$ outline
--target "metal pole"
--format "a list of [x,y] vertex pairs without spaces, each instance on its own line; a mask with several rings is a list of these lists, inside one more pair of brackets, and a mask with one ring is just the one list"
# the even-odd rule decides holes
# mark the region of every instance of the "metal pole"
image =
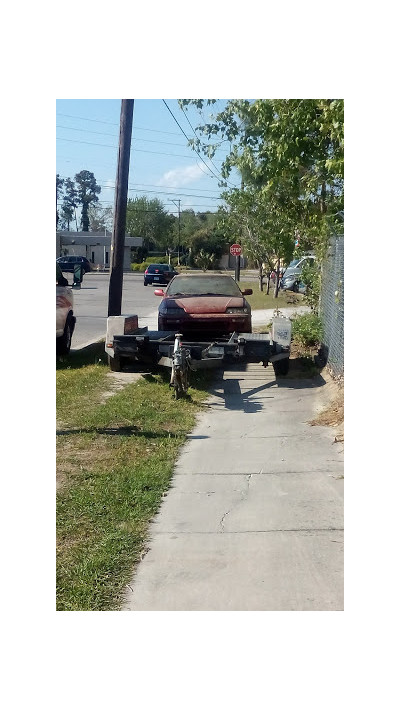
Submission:
[[235,257],[235,279],[238,283],[240,280],[240,257],[239,255]]
[[129,100],[121,100],[120,129],[118,158],[114,205],[115,211],[111,246],[110,265],[110,276],[108,310],[108,316],[121,315],[122,297],[124,251],[129,169],[131,140],[133,117],[134,99]]
[[178,201],[179,204],[178,209],[178,250],[177,261],[178,267],[180,264],[180,238],[181,222],[180,218],[181,214],[180,209],[180,204],[181,200],[179,198]]

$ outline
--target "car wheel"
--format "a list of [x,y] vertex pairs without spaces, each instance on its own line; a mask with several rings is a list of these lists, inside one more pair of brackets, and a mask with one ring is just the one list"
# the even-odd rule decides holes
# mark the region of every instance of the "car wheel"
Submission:
[[284,359],[283,359],[273,362],[273,366],[274,370],[276,376],[284,376],[288,374],[289,368],[289,357]]
[[146,281],[144,281],[144,286],[147,286],[148,285]]
[[292,288],[293,292],[298,293],[299,289],[299,285],[297,281],[295,282],[294,283]]
[[66,322],[63,335],[56,339],[56,351],[58,355],[68,355],[70,351],[71,344],[74,325],[71,317],[68,316]]

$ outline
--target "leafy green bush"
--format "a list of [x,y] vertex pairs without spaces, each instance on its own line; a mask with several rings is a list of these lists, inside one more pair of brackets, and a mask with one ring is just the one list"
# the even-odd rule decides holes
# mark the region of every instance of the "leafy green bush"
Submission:
[[318,307],[320,294],[320,270],[317,264],[307,264],[302,268],[301,281],[307,286],[304,296],[306,302],[315,312]]
[[[148,257],[146,260],[140,263],[131,263],[131,270],[135,272],[144,272],[147,267],[151,264],[168,264],[168,257],[152,258]],[[175,266],[174,261],[177,263],[177,260],[171,259],[171,265]]]
[[310,348],[314,346],[318,346],[321,342],[323,337],[323,327],[321,319],[316,313],[307,313],[294,316],[292,320],[292,331],[293,341],[297,342],[302,347],[306,347]]
[[144,272],[148,265],[148,263],[147,262],[144,262],[140,263],[131,263],[131,270],[135,272]]
[[146,257],[146,262],[149,264],[163,264],[168,263],[168,257],[166,256],[161,256],[157,257]]

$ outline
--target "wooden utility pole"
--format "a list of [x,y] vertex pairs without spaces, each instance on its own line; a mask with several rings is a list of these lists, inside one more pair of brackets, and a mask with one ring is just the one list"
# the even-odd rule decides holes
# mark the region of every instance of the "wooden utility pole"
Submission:
[[108,316],[116,316],[121,315],[123,279],[123,270],[125,238],[128,184],[131,140],[133,117],[134,99],[129,100],[121,100],[120,129],[118,158],[114,207],[114,221],[111,245],[110,274],[108,310]]

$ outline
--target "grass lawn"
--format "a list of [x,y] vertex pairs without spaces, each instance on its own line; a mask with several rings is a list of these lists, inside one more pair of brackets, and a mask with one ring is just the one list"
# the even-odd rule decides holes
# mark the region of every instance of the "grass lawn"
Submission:
[[285,292],[279,291],[277,299],[273,297],[273,285],[270,286],[270,294],[266,295],[266,287],[264,284],[264,291],[260,292],[258,281],[244,281],[240,280],[239,284],[241,291],[250,287],[253,291],[253,295],[245,297],[252,309],[272,309],[290,306],[294,307],[302,305],[304,302],[304,298],[302,294],[296,294],[292,292]]
[[104,353],[104,346],[100,344],[83,353],[71,354],[57,369],[57,610],[118,610],[122,592],[143,552],[149,521],[157,511],[164,494],[168,489],[175,461],[206,395],[207,374],[201,373],[194,382],[196,386],[189,389],[190,398],[176,402],[168,385],[169,371],[146,375],[105,399],[104,392],[111,390],[109,370]]

